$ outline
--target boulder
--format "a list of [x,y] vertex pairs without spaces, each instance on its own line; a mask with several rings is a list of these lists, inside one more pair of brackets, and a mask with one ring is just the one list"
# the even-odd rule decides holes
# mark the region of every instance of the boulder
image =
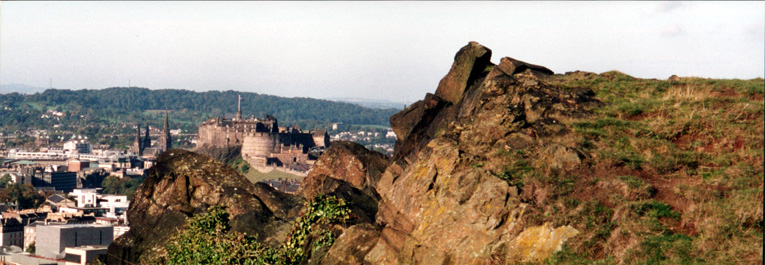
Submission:
[[528,69],[532,71],[547,75],[552,75],[555,73],[549,69],[545,67],[528,63],[508,57],[503,57],[505,58],[501,58],[500,63],[497,67],[499,69],[503,72],[508,75],[513,75],[524,71]]
[[326,194],[333,195],[346,201],[351,210],[352,219],[349,223],[373,223],[378,210],[377,208],[379,196],[376,191],[376,184],[379,180],[382,173],[389,164],[388,158],[379,152],[371,151],[356,143],[343,141],[334,142],[324,153],[314,165],[308,175],[301,184],[298,193],[308,200],[320,195]]
[[175,232],[184,227],[187,220],[197,214],[206,212],[207,207],[218,205],[225,207],[231,217],[230,223],[232,230],[252,235],[257,234],[260,241],[270,245],[277,245],[285,240],[293,221],[301,210],[305,201],[297,196],[281,193],[264,184],[254,185],[234,170],[210,157],[183,150],[172,149],[163,153],[155,166],[148,170],[146,179],[136,192],[127,212],[128,219],[131,223],[131,230],[113,242],[108,249],[107,264],[131,264],[156,258],[159,250],[171,236]]
[[312,198],[319,195],[331,192],[334,188],[321,185],[329,178],[346,182],[355,188],[362,190],[368,187],[373,188],[379,180],[382,173],[389,164],[387,157],[379,152],[371,151],[359,144],[345,141],[334,142],[316,162],[307,176],[303,181],[298,191],[304,198]]
[[464,93],[486,71],[488,66],[493,65],[490,61],[492,51],[476,42],[469,42],[469,44],[461,48],[455,56],[454,62],[450,70],[445,77],[442,78],[436,90],[436,95],[445,100],[455,103],[462,99]]

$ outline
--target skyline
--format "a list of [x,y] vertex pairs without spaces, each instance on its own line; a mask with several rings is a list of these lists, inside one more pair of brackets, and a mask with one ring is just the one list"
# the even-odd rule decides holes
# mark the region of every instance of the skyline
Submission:
[[377,99],[411,103],[434,91],[439,81],[450,69],[455,52],[470,41],[476,41],[492,50],[492,63],[505,56],[545,66],[557,73],[579,70],[600,73],[614,69],[639,78],[667,79],[670,75],[746,79],[762,77],[765,70],[765,3],[760,2],[187,2],[1,2],[0,7],[0,85],[21,84],[47,88],[52,79],[54,89],[97,89],[128,85],[153,89],[175,88],[195,91],[234,90],[289,97],[333,98],[346,97]]

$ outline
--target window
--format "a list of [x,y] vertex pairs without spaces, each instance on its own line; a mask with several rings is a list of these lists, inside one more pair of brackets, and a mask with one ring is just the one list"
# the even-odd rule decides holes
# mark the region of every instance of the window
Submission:
[[81,256],[79,255],[70,253],[66,253],[65,256],[64,260],[68,262],[81,263]]

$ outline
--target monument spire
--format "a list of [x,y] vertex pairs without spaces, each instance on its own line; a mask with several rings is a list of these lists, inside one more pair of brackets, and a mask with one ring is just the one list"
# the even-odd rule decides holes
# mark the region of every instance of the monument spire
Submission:
[[238,95],[238,109],[236,113],[235,119],[238,121],[242,120],[241,105],[241,95]]

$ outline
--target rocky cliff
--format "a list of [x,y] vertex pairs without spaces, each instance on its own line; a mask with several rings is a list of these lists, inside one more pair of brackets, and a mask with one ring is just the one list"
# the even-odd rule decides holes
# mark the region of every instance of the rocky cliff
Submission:
[[763,123],[763,79],[740,83],[699,79],[641,80],[615,71],[598,74],[577,71],[558,76],[545,67],[504,56],[497,64],[491,63],[491,50],[473,41],[458,51],[452,66],[433,93],[391,117],[391,125],[397,136],[395,154],[389,158],[352,143],[334,143],[316,163],[295,196],[282,194],[262,184],[252,185],[231,170],[207,157],[175,150],[164,155],[139,190],[128,214],[134,228],[110,247],[110,259],[136,261],[155,254],[172,231],[183,228],[183,221],[211,205],[226,205],[235,230],[259,235],[261,241],[272,246],[284,241],[287,229],[309,199],[326,193],[345,200],[352,214],[347,223],[330,225],[336,239],[333,244],[310,250],[306,264],[493,264],[554,262],[583,264],[599,261],[618,263],[762,263],[762,171],[761,166],[765,127]]
[[282,193],[263,183],[253,184],[234,170],[210,157],[183,150],[173,149],[165,152],[159,157],[157,165],[148,170],[147,179],[138,189],[127,212],[131,230],[110,245],[106,264],[133,264],[139,262],[150,262],[160,254],[165,243],[178,229],[182,229],[188,219],[196,214],[203,213],[211,206],[224,206],[231,216],[230,224],[232,230],[251,235],[257,235],[260,241],[270,245],[277,245],[285,240],[291,224],[303,207],[304,201],[301,197]]
[[570,226],[555,226],[539,220],[540,209],[523,199],[521,190],[508,180],[507,164],[512,161],[509,155],[520,151],[544,154],[548,161],[539,161],[551,170],[572,170],[578,166],[581,154],[565,138],[570,130],[560,121],[588,116],[586,108],[597,104],[589,90],[563,90],[545,83],[552,71],[546,68],[505,57],[496,66],[490,62],[491,50],[473,41],[459,51],[449,73],[442,80],[435,92],[391,118],[391,123],[398,136],[395,158],[376,186],[381,198],[376,222],[382,227],[378,241],[365,257],[366,262],[377,264],[413,263],[418,264],[472,264],[541,261],[560,248],[565,241],[580,232]]

